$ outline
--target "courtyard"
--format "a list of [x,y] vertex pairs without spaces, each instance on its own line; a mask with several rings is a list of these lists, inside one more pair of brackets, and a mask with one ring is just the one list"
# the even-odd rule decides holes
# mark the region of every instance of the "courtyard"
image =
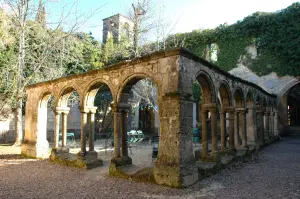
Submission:
[[[170,198],[174,199],[185,198],[191,199],[196,198],[221,198],[226,199],[239,198],[281,198],[296,199],[300,197],[300,133],[286,137],[259,151],[258,156],[251,161],[246,163],[238,163],[228,168],[185,189],[177,189],[151,184],[134,182],[129,180],[125,180],[108,176],[107,166],[105,166],[90,170],[85,170],[67,167],[52,163],[48,160],[26,159],[20,156],[20,149],[8,146],[1,145],[0,150],[0,177],[0,181],[1,187],[0,192],[1,198],[110,198],[155,198],[157,199]],[[147,157],[150,161],[152,157]]]

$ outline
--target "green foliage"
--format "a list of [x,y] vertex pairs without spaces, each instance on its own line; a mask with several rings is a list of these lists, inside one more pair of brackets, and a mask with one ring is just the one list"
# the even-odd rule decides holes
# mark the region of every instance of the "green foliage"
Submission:
[[264,75],[274,71],[281,75],[300,75],[300,69],[299,65],[300,61],[300,24],[300,3],[295,3],[285,9],[272,13],[267,13],[257,12],[232,25],[223,24],[212,30],[196,30],[189,33],[184,33],[173,35],[168,37],[167,42],[167,47],[185,47],[189,49],[197,55],[207,60],[211,55],[210,48],[211,44],[217,44],[218,48],[218,58],[216,64],[222,69],[228,71],[236,67],[236,65],[240,60],[241,56],[245,56],[249,58],[246,51],[247,46],[255,44],[258,50],[258,56],[254,59],[248,59],[247,66],[259,75]]

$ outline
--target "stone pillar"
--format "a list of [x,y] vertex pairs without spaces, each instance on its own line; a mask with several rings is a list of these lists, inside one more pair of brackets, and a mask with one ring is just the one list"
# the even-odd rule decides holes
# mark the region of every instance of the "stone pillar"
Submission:
[[243,148],[247,147],[247,142],[246,127],[246,120],[245,122],[246,116],[246,110],[244,109],[240,109],[240,124],[241,128],[242,142],[242,147],[245,147]]
[[98,107],[92,107],[94,108],[90,108],[89,119],[89,151],[94,151],[94,145],[95,129],[95,115],[97,108]]
[[159,146],[157,161],[155,162],[154,173],[155,180],[158,184],[171,186],[172,187],[186,187],[196,182],[199,178],[195,158],[193,154],[192,127],[193,121],[193,102],[184,98],[187,96],[176,95],[172,94],[172,95],[159,98],[160,135]]
[[128,157],[128,146],[127,129],[127,119],[128,113],[130,110],[130,105],[126,104],[121,104],[119,105],[120,117],[120,131],[121,137],[121,154],[122,160],[124,165],[131,164],[132,162],[131,158]]
[[67,133],[67,116],[69,112],[69,110],[65,110],[63,111],[62,112],[62,148],[63,150],[66,149]]
[[275,126],[274,124],[275,118],[275,113],[276,112],[272,111],[271,118],[271,134],[274,139],[275,135],[275,131],[274,133]]
[[119,129],[120,131],[119,126],[119,113],[118,106],[114,104],[115,105],[111,105],[113,114],[114,114],[114,159],[120,158],[120,142]]
[[120,125],[121,141],[121,150],[122,154],[120,155],[124,156],[128,156],[128,147],[127,140],[126,123],[126,114],[127,114],[123,109],[120,113]]
[[228,131],[229,135],[229,149],[232,150],[234,149],[234,109],[230,109],[232,110],[228,110],[228,117],[229,123],[228,127],[229,133]]
[[257,123],[256,114],[253,113],[256,113],[256,109],[252,106],[247,108],[247,116],[246,114],[247,122],[247,141],[249,145],[256,145],[258,137],[257,136]]
[[256,112],[257,116],[257,129],[259,140],[259,144],[262,145],[264,144],[264,127],[263,114],[263,110],[260,108],[258,108]]
[[236,110],[234,113],[234,145],[235,149],[238,149],[240,147],[239,138],[239,127],[238,120],[239,112]]
[[226,143],[226,135],[225,137],[226,131],[226,125],[225,116],[225,112],[222,108],[220,111],[220,123],[221,139],[221,151],[223,152],[225,151]]
[[264,117],[265,121],[265,138],[264,138],[266,142],[269,142],[269,119],[270,113],[267,109],[265,113],[265,119]]
[[55,109],[55,114],[54,129],[54,144],[53,148],[56,149],[58,149],[59,136],[60,124],[60,118],[61,112],[56,110]]
[[81,151],[78,153],[81,153],[81,156],[85,156],[86,154],[86,134],[88,129],[87,128],[87,115],[89,112],[89,108],[85,107],[81,107],[80,111],[81,113],[81,143],[80,141],[81,147]]
[[206,158],[208,154],[208,150],[207,135],[208,134],[207,129],[207,111],[202,109],[201,107],[201,112],[202,128],[202,158]]
[[216,120],[217,120],[216,115],[216,108],[214,107],[215,108],[210,108],[209,110],[211,114],[211,129],[212,145],[212,153],[216,153],[217,151],[217,143],[216,128],[217,123]]
[[275,137],[278,137],[279,136],[278,125],[278,113],[276,108],[274,111],[274,133]]

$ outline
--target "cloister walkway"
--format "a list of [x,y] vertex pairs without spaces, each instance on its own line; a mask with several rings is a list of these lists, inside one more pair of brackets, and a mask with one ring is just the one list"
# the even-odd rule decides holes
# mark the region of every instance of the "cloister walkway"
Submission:
[[[15,160],[16,164],[12,164],[12,160],[7,162],[0,154],[0,193],[1,198],[154,198],[158,199],[169,198],[175,199],[184,198],[220,198],[224,199],[228,198],[255,198],[257,199],[276,198],[280,199],[285,198],[293,199],[300,198],[300,132],[296,132],[291,136],[283,137],[283,139],[259,151],[259,155],[253,161],[226,169],[219,173],[209,178],[203,180],[185,189],[173,189],[156,185],[132,182],[131,181],[108,177],[106,173],[100,172],[101,168],[90,170],[82,170],[53,164],[46,160],[35,160],[21,161]],[[3,146],[0,150],[4,150]]]

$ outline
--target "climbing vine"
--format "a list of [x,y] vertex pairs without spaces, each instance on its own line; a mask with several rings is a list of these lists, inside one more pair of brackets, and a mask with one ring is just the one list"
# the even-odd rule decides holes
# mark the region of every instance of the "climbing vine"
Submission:
[[[217,59],[214,63],[224,70],[228,71],[235,68],[241,57],[247,60],[246,65],[259,75],[264,75],[274,71],[279,75],[292,75],[296,76],[300,75],[300,3],[298,2],[282,10],[272,13],[257,12],[232,25],[223,24],[214,29],[204,30],[195,30],[191,32],[172,35],[167,40],[167,47],[176,47],[183,46],[199,56],[212,62],[209,58],[211,57],[210,44],[217,44],[218,48]],[[247,53],[246,48],[251,45],[255,45],[259,55],[252,59]]]

